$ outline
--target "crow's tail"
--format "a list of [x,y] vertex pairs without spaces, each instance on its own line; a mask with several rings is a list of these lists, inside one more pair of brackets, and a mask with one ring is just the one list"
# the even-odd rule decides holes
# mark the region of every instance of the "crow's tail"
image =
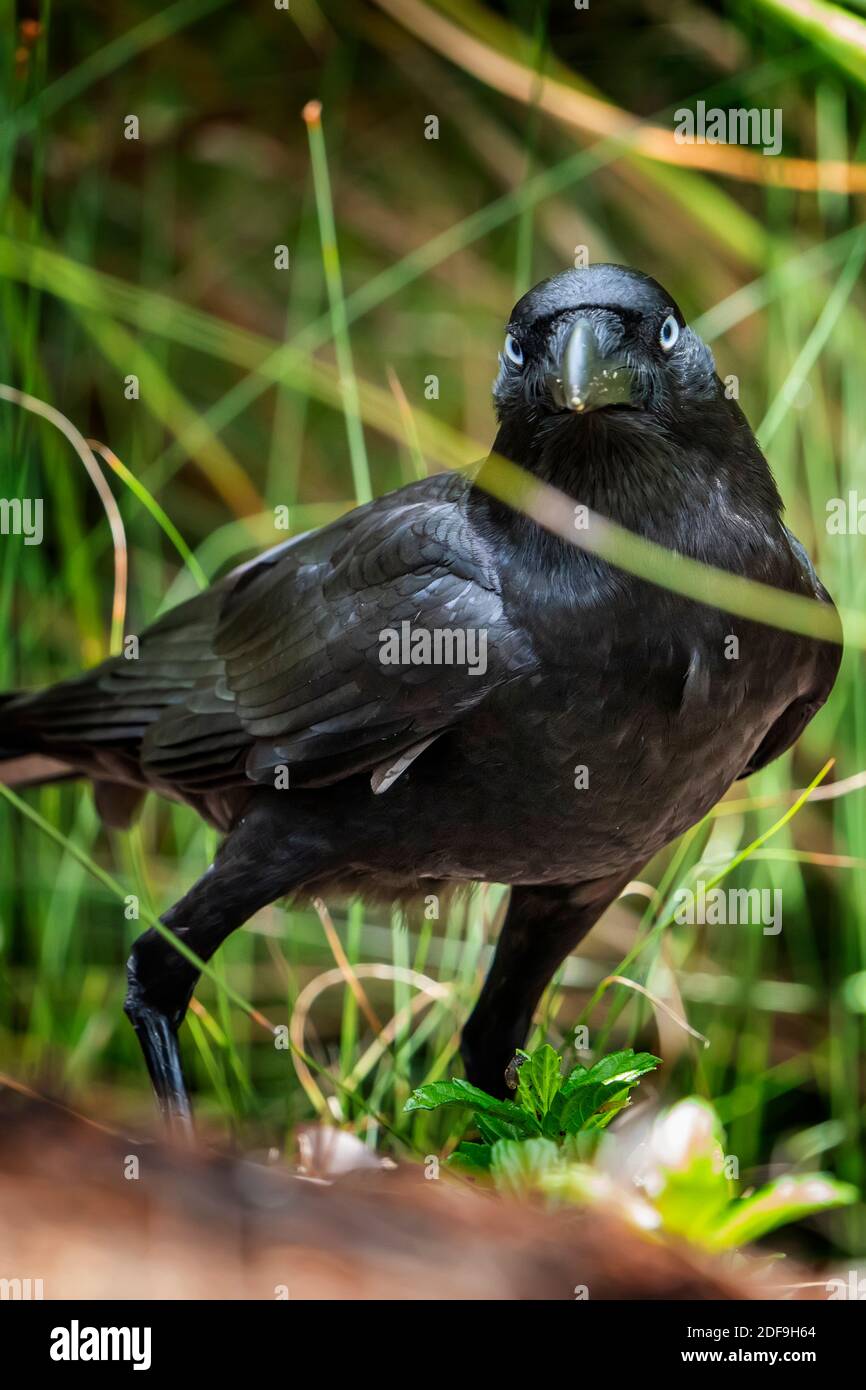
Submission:
[[18,692],[0,693],[0,783],[9,786],[37,785],[80,775],[65,763],[41,751],[31,728],[16,719],[16,707],[23,699]]
[[38,751],[33,728],[20,715],[21,707],[27,703],[27,697],[22,691],[0,692],[0,762],[15,758],[27,753]]
[[27,740],[23,730],[19,729],[14,712],[16,704],[20,697],[19,692],[1,692],[0,697],[0,763],[13,759],[28,751]]

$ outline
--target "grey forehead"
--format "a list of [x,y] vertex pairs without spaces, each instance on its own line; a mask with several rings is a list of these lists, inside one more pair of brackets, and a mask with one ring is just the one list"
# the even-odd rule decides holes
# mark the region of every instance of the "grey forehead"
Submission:
[[607,306],[640,315],[672,311],[682,324],[683,316],[673,297],[654,278],[627,267],[611,264],[601,264],[579,269],[569,269],[541,282],[519,300],[508,322],[528,324],[569,309],[588,305]]

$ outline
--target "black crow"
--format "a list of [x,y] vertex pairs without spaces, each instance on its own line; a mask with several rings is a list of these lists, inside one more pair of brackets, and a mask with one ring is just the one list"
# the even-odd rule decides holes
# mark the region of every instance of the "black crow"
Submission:
[[[735,780],[756,771],[790,747],[833,688],[841,647],[738,618],[639,580],[545,530],[456,471],[416,482],[267,552],[161,618],[141,635],[138,659],[117,658],[42,692],[7,696],[0,706],[0,747],[8,772],[87,775],[108,823],[126,824],[146,789],[186,802],[226,836],[211,868],[162,919],[204,960],[258,909],[285,895],[353,893],[399,898],[434,892],[438,883],[499,882],[513,886],[492,968],[463,1034],[462,1053],[470,1081],[500,1093],[511,1054],[523,1043],[539,998],[557,967],[649,858],[704,815]],[[709,351],[658,282],[629,268],[599,265],[557,274],[522,297],[510,317],[493,394],[499,423],[493,451],[640,535],[706,563],[833,606],[800,543],[786,529],[771,472],[736,401],[727,397]],[[182,1126],[190,1115],[176,1037],[198,972],[153,929],[132,948],[127,1003],[162,1109]]]

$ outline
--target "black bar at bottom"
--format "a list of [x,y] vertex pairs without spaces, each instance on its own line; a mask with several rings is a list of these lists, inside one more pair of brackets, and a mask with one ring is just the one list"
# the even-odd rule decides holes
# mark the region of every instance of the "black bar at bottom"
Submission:
[[[454,1365],[454,1351],[476,1332],[512,1338],[514,1313],[495,1303],[430,1305],[427,1312],[403,1303],[379,1304],[374,1318],[369,1303],[357,1304],[361,1320],[353,1328],[352,1303],[342,1302],[319,1306],[299,1299],[269,1302],[0,1302],[0,1330],[5,1362],[61,1378],[80,1373],[92,1378],[101,1369],[142,1375],[194,1371],[197,1377],[214,1371],[222,1377],[290,1373],[300,1355],[332,1368],[332,1354],[341,1346],[350,1365],[371,1355],[387,1357],[392,1375],[399,1342],[405,1346],[404,1374],[414,1363],[422,1347],[426,1370],[441,1346],[443,1372]],[[645,1372],[759,1365],[773,1371],[801,1365],[823,1372],[842,1364],[856,1364],[864,1328],[862,1305],[843,1301],[706,1303],[596,1302],[589,1300],[527,1307],[519,1317],[524,1322],[542,1316],[549,1327],[541,1345],[559,1346],[560,1371],[569,1363],[576,1374],[588,1364]],[[548,1340],[564,1334],[573,1339],[566,1343]]]

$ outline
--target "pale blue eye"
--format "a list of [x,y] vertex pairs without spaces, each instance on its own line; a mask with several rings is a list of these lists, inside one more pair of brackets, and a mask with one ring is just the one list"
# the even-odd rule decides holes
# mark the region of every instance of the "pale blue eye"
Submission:
[[506,357],[518,367],[523,365],[524,359],[523,349],[518,341],[510,332],[506,337],[504,348]]
[[659,341],[662,348],[666,352],[671,350],[678,340],[680,332],[680,328],[676,318],[672,315],[668,315],[661,326]]

